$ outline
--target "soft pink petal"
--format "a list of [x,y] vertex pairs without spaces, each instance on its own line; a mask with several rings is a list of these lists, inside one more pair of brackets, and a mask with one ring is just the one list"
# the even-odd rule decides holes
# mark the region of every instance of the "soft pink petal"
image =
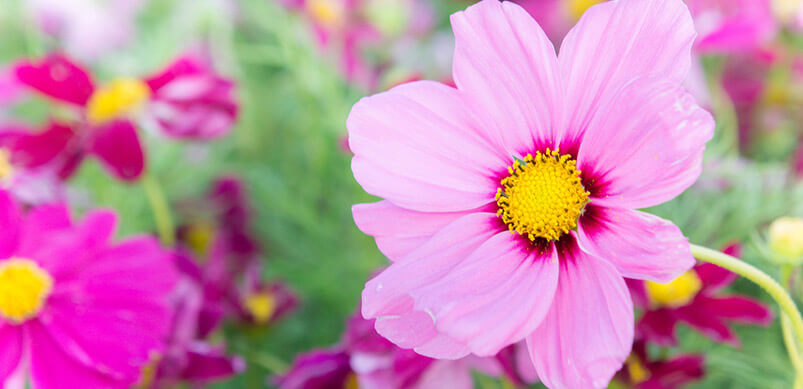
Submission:
[[419,354],[433,358],[454,360],[464,357],[470,352],[466,345],[444,334],[439,333],[436,329],[432,317],[426,312],[413,310],[413,306],[410,304],[404,307],[397,307],[398,314],[393,316],[387,316],[377,319],[375,323],[375,330],[382,336],[393,341],[398,347],[415,350]]
[[615,373],[619,370],[630,351],[633,340],[633,306],[624,280],[614,267],[605,261],[582,252],[575,245],[561,245],[560,252],[561,257],[560,276],[556,293],[551,309],[538,329],[526,339],[539,377],[546,386],[554,388],[605,388]]
[[715,124],[711,115],[697,105],[692,96],[677,84],[649,77],[635,80],[623,89],[614,97],[602,104],[602,108],[589,124],[581,145],[578,157],[578,165],[586,182],[591,179],[592,202],[632,208],[642,208],[659,204],[675,197],[692,184],[700,174],[705,143],[711,138]]
[[4,190],[0,190],[0,226],[3,226],[0,232],[0,258],[8,258],[14,253],[18,246],[21,234],[20,227],[22,216],[19,205],[15,202],[10,193]]
[[55,99],[82,106],[86,104],[94,90],[93,83],[89,74],[78,65],[72,62],[64,56],[56,54],[43,58],[40,62],[25,62],[17,65],[15,72],[19,81],[40,92]]
[[509,164],[508,157],[492,149],[480,135],[480,128],[457,90],[435,82],[418,81],[393,88],[389,91],[365,98],[353,106],[347,122],[349,133],[349,146],[355,156],[351,165],[355,178],[367,192],[386,199],[401,207],[419,211],[447,212],[469,210],[492,202],[498,183],[496,177],[498,171]]
[[355,223],[362,232],[375,237],[378,248],[392,261],[397,261],[425,243],[431,236],[450,223],[467,214],[466,212],[433,213],[412,211],[397,206],[388,201],[381,201],[376,203],[364,204],[358,204],[352,207]]
[[536,22],[519,6],[510,2],[501,3],[496,0],[485,0],[451,16],[456,43],[453,67],[453,76],[457,86],[476,109],[484,113],[481,117],[487,133],[487,141],[504,148],[509,155],[522,156],[535,151],[545,145],[554,147],[551,142],[555,139],[555,123],[560,114],[560,90],[558,65],[554,47]]
[[540,252],[529,247],[528,243],[523,243],[521,236],[504,231],[490,239],[458,265],[434,283],[409,292],[416,302],[416,307],[431,313],[435,320],[437,330],[466,344],[474,354],[481,356],[492,356],[508,345],[519,341],[534,331],[548,311],[558,282],[558,260],[555,252],[551,248],[546,252]]
[[587,128],[593,115],[602,108],[601,104],[610,99],[622,87],[634,79],[646,75],[654,75],[679,84],[683,82],[689,69],[691,47],[696,34],[690,14],[682,0],[632,0],[604,2],[587,10],[578,23],[567,35],[560,48],[559,64],[567,92],[565,105],[567,110],[562,127],[566,132],[562,138],[562,147],[571,146]]
[[27,132],[22,132],[14,134],[9,140],[9,147],[12,152],[12,157],[15,164],[19,164],[31,168],[36,168],[47,164],[53,161],[67,151],[69,145],[76,139],[76,132],[68,125],[51,121],[43,131],[39,131],[31,130]]
[[131,122],[126,120],[118,120],[103,125],[95,129],[96,133],[92,146],[93,153],[98,156],[109,171],[119,178],[128,181],[135,180],[143,173],[145,163],[144,152],[135,128]]
[[585,250],[612,263],[624,277],[649,280],[665,283],[670,281],[689,269],[696,263],[690,251],[688,240],[673,222],[642,212],[619,208],[596,207],[592,204],[587,207],[582,220],[578,225],[578,243]]
[[[433,328],[432,317],[421,310],[414,308],[414,301],[410,294],[414,290],[436,282],[465,260],[470,254],[499,231],[498,219],[494,213],[478,213],[465,216],[445,227],[423,245],[401,261],[395,263],[366,284],[363,294],[362,315],[367,318],[377,318],[377,329],[380,334],[404,348],[417,348],[418,352],[428,356],[441,357],[442,352],[436,348],[442,340],[435,342],[430,352],[420,350],[419,347],[429,344],[437,335],[437,331],[409,331],[410,325],[397,325],[390,321],[387,326],[402,332],[394,333],[382,330],[383,320],[399,320],[411,323],[426,319],[427,321],[417,324],[422,328]],[[450,354],[454,357],[464,356],[467,352],[454,345],[453,340]]]
[[439,360],[432,363],[412,388],[415,389],[441,389],[445,388],[462,389],[474,389],[474,381],[469,367],[462,361]]
[[22,358],[24,345],[23,340],[23,332],[19,326],[14,326],[4,323],[0,319],[0,350],[3,350],[0,353],[0,388],[5,382],[16,370],[20,363]]

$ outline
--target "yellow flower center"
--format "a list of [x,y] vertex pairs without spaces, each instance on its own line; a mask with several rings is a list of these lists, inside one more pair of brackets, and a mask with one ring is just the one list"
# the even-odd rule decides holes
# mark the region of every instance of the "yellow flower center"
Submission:
[[323,26],[330,28],[338,27],[343,25],[345,21],[345,12],[344,5],[342,0],[308,0],[306,3],[307,10],[313,19]]
[[12,258],[0,263],[0,317],[14,324],[18,324],[35,317],[39,312],[51,291],[53,282],[52,277],[35,263],[26,259]]
[[360,388],[357,376],[356,374],[352,372],[347,377],[344,383],[343,388],[344,389],[358,389]]
[[13,166],[11,162],[11,155],[9,151],[0,147],[0,183],[8,181],[12,177],[14,170]]
[[264,292],[262,293],[256,293],[246,297],[244,304],[247,310],[258,324],[267,324],[275,312],[277,306],[275,297],[270,292]]
[[632,384],[638,384],[642,383],[646,381],[650,378],[651,373],[644,365],[640,359],[636,355],[631,354],[625,362],[630,379]]
[[202,221],[190,225],[186,233],[185,239],[188,246],[197,254],[201,256],[205,256],[209,253],[215,233],[215,228],[211,223]]
[[516,160],[508,170],[510,175],[502,180],[496,195],[497,213],[508,226],[509,230],[528,237],[532,241],[538,238],[554,241],[577,227],[577,221],[582,212],[590,194],[581,184],[580,171],[576,169],[576,162],[567,155],[561,155],[558,150],[552,151],[547,149],[545,153],[537,152],[535,156],[528,154],[523,162]]
[[675,280],[668,283],[663,284],[646,280],[645,285],[648,297],[652,303],[658,306],[677,307],[682,306],[687,304],[695,297],[702,287],[702,282],[694,270],[690,270],[678,276]]
[[579,20],[584,13],[591,7],[602,2],[604,0],[569,0],[567,6],[569,15],[575,20]]
[[101,124],[110,120],[136,112],[149,98],[151,92],[148,85],[139,80],[126,78],[122,78],[113,81],[104,87],[97,90],[91,97],[88,103],[87,114],[89,121],[94,124]]

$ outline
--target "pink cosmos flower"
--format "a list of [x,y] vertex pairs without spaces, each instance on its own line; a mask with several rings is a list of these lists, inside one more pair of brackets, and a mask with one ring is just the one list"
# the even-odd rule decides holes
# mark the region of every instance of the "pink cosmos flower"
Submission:
[[703,355],[685,354],[679,355],[666,359],[658,359],[650,358],[647,352],[647,344],[643,341],[636,341],[633,346],[633,350],[624,367],[616,376],[616,385],[612,386],[618,388],[622,386],[635,389],[671,389],[680,388],[699,380],[705,375]]
[[736,280],[737,274],[712,264],[700,264],[667,284],[657,284],[650,281],[634,281],[629,283],[634,302],[645,311],[636,326],[637,332],[646,340],[665,346],[673,346],[677,344],[675,329],[679,323],[685,323],[713,340],[738,346],[740,341],[726,323],[733,322],[766,326],[772,322],[773,314],[766,305],[748,296],[720,294],[721,290]]
[[696,43],[696,51],[703,53],[745,53],[759,48],[774,38],[779,29],[779,25],[772,12],[772,5],[770,0],[686,0],[694,19],[695,26],[700,36]]
[[58,172],[47,166],[30,166],[37,165],[36,159],[27,159],[25,154],[8,146],[14,146],[18,132],[25,126],[13,125],[5,128],[0,128],[0,190],[6,190],[17,200],[24,204],[30,205],[56,202],[64,198],[64,189],[61,181],[58,176]]
[[131,238],[118,243],[111,241],[116,221],[114,214],[105,211],[91,212],[79,224],[71,221],[66,207],[62,205],[36,207],[24,214],[8,193],[0,191],[0,288],[0,381],[4,387],[23,388],[28,381],[35,388],[92,387],[129,387],[139,380],[141,369],[153,355],[161,352],[169,329],[171,313],[167,298],[177,280],[169,254],[161,249],[155,239],[148,237]]
[[73,112],[74,120],[53,122],[43,131],[23,131],[17,134],[8,146],[17,154],[24,154],[28,164],[49,165],[63,178],[70,177],[88,154],[99,158],[110,172],[122,180],[136,180],[144,170],[145,160],[142,144],[137,133],[137,118],[153,123],[168,136],[180,138],[211,139],[225,134],[232,126],[237,114],[237,106],[232,95],[233,84],[216,76],[201,64],[187,57],[181,58],[163,72],[142,81],[134,79],[118,79],[105,86],[97,86],[88,72],[63,55],[53,54],[38,62],[20,62],[15,68],[16,79],[28,88],[70,108]]
[[373,320],[366,320],[356,314],[348,321],[342,344],[326,350],[317,350],[299,356],[290,371],[276,381],[280,389],[320,389],[357,387],[367,389],[437,389],[441,388],[470,389],[474,387],[471,371],[476,370],[491,376],[498,376],[503,373],[496,358],[480,358],[472,356],[453,361],[440,361],[422,356],[410,350],[400,349],[377,334],[374,328]]
[[364,287],[362,313],[367,318],[376,318],[376,331],[396,344],[433,358],[457,359],[467,355],[492,356],[508,345],[526,339],[539,378],[549,387],[604,387],[628,355],[633,339],[633,305],[623,277],[668,282],[695,264],[687,240],[673,223],[635,210],[672,200],[699,177],[705,142],[712,136],[714,121],[680,85],[690,67],[690,53],[695,35],[689,12],[681,0],[623,0],[592,6],[565,38],[558,55],[536,22],[516,4],[485,0],[451,17],[456,43],[453,71],[457,89],[429,81],[409,83],[357,102],[347,120],[354,176],[367,192],[386,200],[353,207],[357,227],[376,238],[379,249],[394,262]]

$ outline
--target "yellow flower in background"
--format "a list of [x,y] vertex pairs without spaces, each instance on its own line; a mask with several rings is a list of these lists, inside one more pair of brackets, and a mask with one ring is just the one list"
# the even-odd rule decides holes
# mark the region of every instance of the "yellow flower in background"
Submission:
[[783,217],[774,221],[769,228],[769,247],[772,252],[786,260],[791,260],[798,261],[803,260],[803,218]]

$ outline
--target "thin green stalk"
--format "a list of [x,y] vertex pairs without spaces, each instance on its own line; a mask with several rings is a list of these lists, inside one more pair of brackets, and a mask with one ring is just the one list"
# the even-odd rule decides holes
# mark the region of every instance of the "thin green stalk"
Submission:
[[782,327],[784,320],[788,320],[795,334],[785,333],[784,338],[790,355],[790,359],[796,370],[795,388],[803,388],[803,373],[798,366],[800,362],[800,341],[803,337],[803,319],[797,307],[785,288],[774,279],[757,268],[736,258],[718,251],[691,244],[691,252],[697,259],[723,267],[752,281],[764,289],[780,306],[781,311]]
[[169,206],[163,191],[159,183],[150,174],[146,173],[142,177],[141,181],[152,210],[156,224],[157,232],[163,245],[168,246],[172,246],[175,242],[175,231]]
[[[783,336],[788,351],[790,355],[790,359],[798,373],[798,379],[796,380],[796,384],[803,382],[801,379],[803,376],[803,358],[800,353],[800,350],[798,346],[799,342],[795,337],[792,331],[790,318],[786,314],[782,314],[781,321]],[[781,280],[782,286],[788,287],[791,276],[792,267],[788,265],[781,267]]]

